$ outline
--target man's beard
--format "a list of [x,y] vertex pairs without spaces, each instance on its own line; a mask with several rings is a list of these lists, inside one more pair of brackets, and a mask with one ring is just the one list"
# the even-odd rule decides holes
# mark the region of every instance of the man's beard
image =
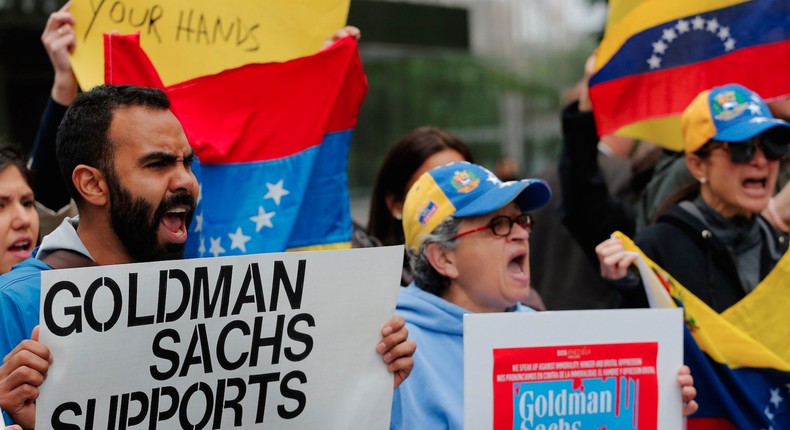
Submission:
[[178,194],[162,200],[155,212],[152,205],[142,198],[133,198],[131,193],[126,189],[114,178],[107,178],[110,190],[110,205],[109,209],[112,227],[128,254],[137,262],[143,262],[182,259],[184,255],[185,243],[170,243],[163,245],[158,244],[158,230],[163,217],[168,210],[177,205],[186,205],[192,208],[185,216],[183,228],[187,229],[191,221],[195,205],[195,198],[190,194]]

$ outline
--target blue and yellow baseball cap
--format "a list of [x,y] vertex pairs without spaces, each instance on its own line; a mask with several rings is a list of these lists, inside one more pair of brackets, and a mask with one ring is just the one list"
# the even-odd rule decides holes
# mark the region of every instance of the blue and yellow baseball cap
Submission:
[[692,153],[698,150],[711,139],[727,142],[734,142],[743,141],[774,128],[781,128],[780,132],[786,135],[784,139],[790,141],[790,124],[780,119],[774,118],[767,105],[759,95],[749,89],[737,84],[728,84],[703,91],[697,96],[684,111],[681,117],[681,129],[686,153]]
[[527,179],[516,181],[503,182],[488,170],[481,166],[466,162],[454,162],[433,169],[421,175],[408,192],[403,206],[403,224],[406,248],[413,252],[418,250],[424,238],[450,216],[463,217],[482,215],[493,212],[512,202],[516,203],[524,212],[543,207],[551,198],[551,191],[546,182],[540,179]]

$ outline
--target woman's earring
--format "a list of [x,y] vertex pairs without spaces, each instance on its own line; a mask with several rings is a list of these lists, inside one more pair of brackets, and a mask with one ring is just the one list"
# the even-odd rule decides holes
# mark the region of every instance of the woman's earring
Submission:
[[701,177],[700,176],[699,181],[702,184],[706,184],[707,182],[707,178],[705,177]]

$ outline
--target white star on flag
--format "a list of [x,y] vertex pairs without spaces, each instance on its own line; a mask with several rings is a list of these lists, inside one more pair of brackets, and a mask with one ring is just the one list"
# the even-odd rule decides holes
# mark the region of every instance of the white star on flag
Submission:
[[209,251],[214,257],[218,257],[221,254],[226,252],[226,251],[221,245],[221,237],[216,237],[218,238],[210,238],[211,245],[209,249]]
[[196,205],[200,203],[202,199],[202,184],[199,183],[198,186],[198,195],[196,203]]
[[705,20],[699,16],[696,16],[691,22],[694,30],[700,30],[704,29],[705,24]]
[[200,239],[200,245],[198,249],[198,251],[201,257],[205,254],[206,250],[205,245],[205,238],[201,236]]
[[647,61],[650,67],[650,69],[656,69],[660,67],[661,62],[661,58],[656,56],[657,55],[652,55]]
[[728,27],[721,27],[718,32],[718,37],[723,41],[729,38],[730,36],[730,31]]
[[240,249],[244,253],[246,253],[246,243],[251,240],[251,236],[244,235],[244,233],[239,225],[235,233],[229,233],[228,235],[232,242],[231,246],[231,250],[236,249]]
[[666,29],[664,29],[663,32],[662,38],[666,40],[671,43],[673,40],[677,38],[677,36],[674,29],[670,28]]
[[291,193],[283,188],[283,179],[274,184],[266,183],[266,187],[268,188],[268,192],[262,197],[265,199],[271,198],[275,201],[276,205],[280,206],[281,198]]
[[779,405],[783,400],[783,399],[780,394],[780,390],[781,389],[778,388],[774,389],[770,389],[770,393],[771,397],[769,401],[773,404],[776,409],[780,408],[779,407]]
[[734,48],[736,43],[734,39],[728,39],[724,44],[725,50],[728,51],[732,51]]
[[195,227],[194,231],[196,232],[200,232],[202,231],[203,219],[203,212],[199,213],[201,214],[196,214],[195,217]]
[[707,21],[707,29],[709,32],[716,33],[719,27],[719,24],[716,18],[710,19],[712,20]]
[[689,21],[680,19],[682,20],[679,20],[675,26],[675,27],[680,34],[687,33],[690,29],[690,25]]
[[272,225],[271,219],[275,214],[277,212],[266,212],[262,206],[258,206],[258,215],[248,218],[256,224],[256,233],[260,231],[264,226],[266,227],[273,228],[273,223]]
[[768,406],[766,406],[764,410],[764,413],[766,417],[770,420],[773,420],[774,418],[774,414],[770,412],[770,410]]
[[659,41],[652,43],[654,53],[663,54],[664,54],[666,50],[669,46],[662,41],[664,40],[659,40]]

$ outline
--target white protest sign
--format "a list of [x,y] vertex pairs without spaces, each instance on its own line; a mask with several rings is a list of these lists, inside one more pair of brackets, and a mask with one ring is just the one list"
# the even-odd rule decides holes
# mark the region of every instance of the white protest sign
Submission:
[[673,430],[682,428],[681,392],[677,380],[677,373],[683,361],[682,342],[683,322],[681,309],[630,309],[517,313],[467,314],[464,319],[464,382],[465,428],[520,429],[524,430],[626,428]]
[[281,429],[386,429],[389,425],[393,379],[375,348],[381,339],[381,327],[394,313],[404,252],[402,246],[351,250],[278,253],[47,271],[42,273],[41,341],[51,348],[53,360],[36,406],[38,428],[79,429],[183,429],[272,428]]

